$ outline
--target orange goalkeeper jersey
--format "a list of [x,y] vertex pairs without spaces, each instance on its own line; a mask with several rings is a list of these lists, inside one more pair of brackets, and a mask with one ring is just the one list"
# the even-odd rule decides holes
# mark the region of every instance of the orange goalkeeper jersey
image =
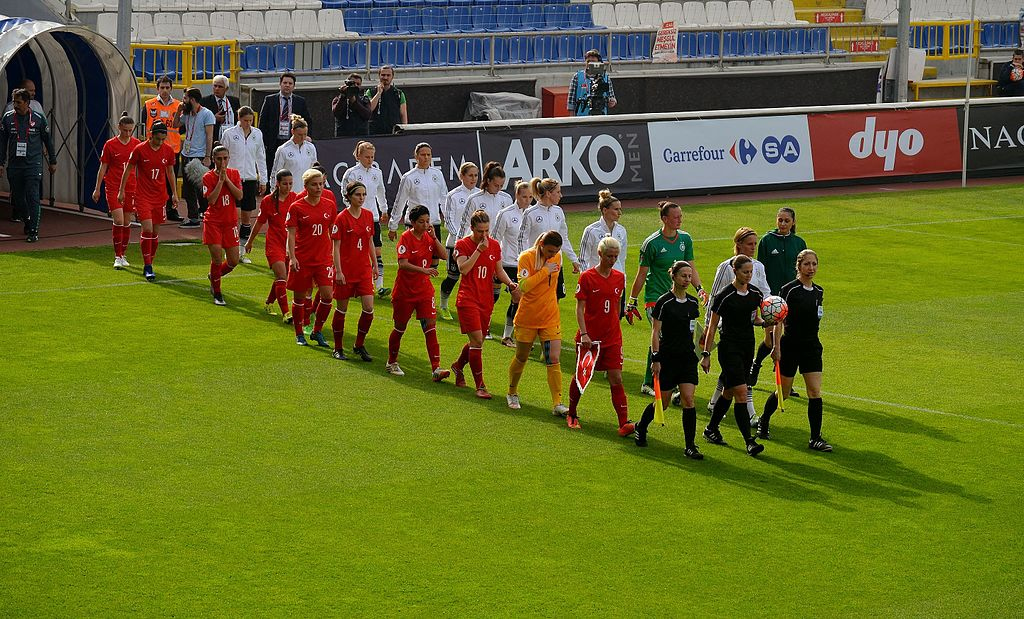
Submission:
[[[513,322],[519,327],[538,329],[560,327],[560,314],[557,302],[558,271],[550,272],[545,268],[536,269],[538,249],[532,248],[520,253],[518,264],[518,282],[523,295]],[[546,262],[561,266],[561,254],[560,252]]]

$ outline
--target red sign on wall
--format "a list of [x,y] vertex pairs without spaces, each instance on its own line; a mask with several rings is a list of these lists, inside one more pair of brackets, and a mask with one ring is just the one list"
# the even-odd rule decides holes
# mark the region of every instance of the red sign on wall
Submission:
[[821,11],[815,13],[815,23],[841,23],[845,21],[845,11]]
[[815,180],[822,180],[938,173],[957,171],[961,166],[961,159],[956,108],[936,108],[899,111],[856,112],[808,115],[808,123],[812,148]]
[[855,40],[851,42],[850,52],[875,52],[879,51],[879,40]]

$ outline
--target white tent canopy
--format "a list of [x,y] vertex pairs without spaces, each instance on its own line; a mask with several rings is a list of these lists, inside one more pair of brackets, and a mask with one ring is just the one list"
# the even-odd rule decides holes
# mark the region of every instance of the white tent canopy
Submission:
[[105,206],[92,204],[91,193],[103,143],[113,135],[111,119],[117,119],[123,109],[133,113],[139,109],[139,91],[131,66],[110,40],[85,27],[29,19],[0,16],[0,90],[9,101],[11,91],[27,78],[36,83],[36,97],[45,111],[58,155],[58,170],[52,180],[44,173],[44,195],[58,202],[105,210]]

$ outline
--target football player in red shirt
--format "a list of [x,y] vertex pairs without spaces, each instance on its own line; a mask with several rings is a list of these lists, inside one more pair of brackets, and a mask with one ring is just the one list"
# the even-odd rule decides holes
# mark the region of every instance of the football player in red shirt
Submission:
[[409,216],[412,226],[399,237],[397,249],[398,269],[392,296],[394,327],[389,339],[389,357],[384,371],[396,376],[405,376],[397,361],[402,337],[414,310],[424,332],[426,346],[432,369],[432,380],[437,383],[450,375],[450,371],[440,368],[440,353],[436,330],[437,313],[434,287],[429,278],[438,276],[438,269],[432,265],[438,258],[447,260],[447,250],[435,235],[430,220],[430,211],[426,206],[418,205],[410,209]]
[[106,185],[106,204],[113,221],[112,239],[115,256],[113,267],[118,270],[130,266],[124,255],[130,242],[131,215],[135,208],[136,179],[134,175],[130,176],[126,189],[126,199],[124,204],[117,201],[117,189],[128,164],[131,152],[142,142],[132,135],[136,122],[123,111],[118,123],[118,135],[111,138],[104,144],[100,158],[101,164],[97,174],[95,188],[92,196],[93,202],[99,203],[101,182]]
[[262,199],[256,222],[245,245],[246,254],[251,253],[254,240],[265,224],[267,228],[265,246],[265,253],[268,263],[274,274],[275,278],[265,303],[265,309],[268,314],[273,315],[273,305],[276,299],[281,311],[285,324],[291,323],[291,314],[287,300],[287,230],[285,225],[288,209],[297,196],[292,192],[293,176],[289,170],[283,169],[276,174],[276,183],[273,191]]
[[165,141],[167,137],[167,127],[162,121],[155,121],[150,128],[148,141],[137,145],[131,154],[121,179],[117,196],[117,203],[126,204],[126,187],[130,178],[136,177],[136,188],[135,203],[136,215],[142,226],[140,245],[144,263],[143,273],[148,282],[156,281],[152,265],[159,243],[159,227],[165,220],[166,214],[164,209],[168,196],[168,186],[172,193],[173,205],[177,206],[180,201],[177,192],[177,186],[174,172],[175,152]]
[[359,297],[362,305],[353,352],[366,362],[373,360],[365,348],[365,339],[373,320],[374,296],[374,282],[378,274],[376,256],[373,242],[374,224],[372,212],[362,208],[367,196],[366,186],[357,180],[348,184],[344,190],[344,197],[349,206],[336,216],[332,230],[334,267],[335,273],[334,293],[336,308],[332,321],[332,328],[334,336],[334,359],[345,360],[343,341],[346,314],[350,297]]
[[[319,346],[328,347],[321,330],[331,310],[332,292],[334,273],[330,228],[337,209],[333,202],[323,199],[325,179],[322,173],[312,169],[304,172],[302,178],[306,196],[293,202],[286,217],[286,226],[288,230],[287,249],[290,265],[287,287],[294,292],[293,315],[297,344],[303,346],[308,345],[303,332],[304,318],[307,311],[315,314],[315,325],[311,337]],[[315,307],[306,308],[306,301],[314,284],[318,289],[319,301]]]
[[[613,268],[621,250],[619,242],[614,237],[605,237],[598,244],[599,265],[583,271],[579,278],[576,294],[576,315],[579,328],[575,339],[581,354],[595,346],[599,346],[593,372],[605,371],[610,386],[612,402],[618,419],[620,437],[630,436],[634,431],[634,424],[628,420],[628,405],[622,377],[623,355],[620,319],[620,301],[626,282],[624,273]],[[579,428],[577,408],[581,395],[575,376],[570,381],[570,401],[567,423],[570,428]]]
[[221,306],[226,305],[221,292],[221,278],[232,271],[239,262],[239,238],[237,201],[242,198],[242,183],[239,171],[227,167],[231,152],[225,146],[218,146],[213,149],[214,169],[206,173],[203,178],[203,195],[209,205],[203,215],[203,244],[209,248],[211,260],[209,277],[214,304]]
[[469,342],[464,345],[460,357],[451,367],[455,377],[455,385],[461,387],[466,386],[463,370],[466,364],[470,366],[476,384],[476,396],[483,399],[492,399],[483,379],[482,356],[484,333],[488,332],[494,305],[493,283],[496,279],[510,288],[514,300],[518,301],[518,286],[500,266],[502,255],[501,243],[489,236],[490,218],[485,210],[475,210],[469,219],[471,234],[459,240],[454,247],[455,260],[461,276],[461,282],[457,296],[456,305],[461,332],[468,336]]
[[[332,214],[333,218],[338,211],[337,201],[333,192],[326,184],[327,170],[316,160],[310,168],[322,173],[325,179],[324,186],[324,190],[321,195],[321,200],[329,202],[334,206],[335,210]],[[321,300],[318,292],[314,299],[310,290],[309,297],[306,299],[305,304],[307,311],[304,317],[304,326],[306,335],[311,335],[313,328],[310,323],[310,317],[313,312],[312,308],[318,307]],[[296,195],[296,200],[300,200],[306,197],[307,193],[304,188]]]

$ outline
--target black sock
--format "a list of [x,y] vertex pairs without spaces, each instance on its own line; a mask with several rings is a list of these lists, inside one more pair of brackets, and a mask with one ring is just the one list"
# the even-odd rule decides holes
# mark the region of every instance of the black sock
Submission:
[[823,412],[823,402],[821,398],[810,398],[808,401],[808,419],[810,427],[811,436],[811,440],[813,440],[821,438],[821,431]]
[[711,430],[718,431],[719,425],[727,413],[730,405],[732,401],[723,396],[719,398],[714,407],[712,413],[708,426]]
[[649,424],[653,421],[655,413],[655,406],[653,402],[645,408],[638,423],[636,425],[637,430],[644,431],[648,428]]
[[457,283],[457,279],[446,277],[442,282],[440,286],[442,294],[449,296],[453,290],[456,283]]
[[682,414],[682,423],[686,445],[688,447],[693,447],[694,445],[696,429],[696,409],[692,407],[684,408]]
[[778,400],[777,393],[773,391],[766,400],[764,406],[762,416],[762,420],[766,420],[770,418],[773,413],[778,409]]
[[747,443],[751,442],[751,429],[749,415],[746,403],[735,402],[734,407],[734,416],[741,433]]
[[761,342],[756,353],[754,364],[756,366],[760,366],[764,360],[771,352],[771,348],[763,342]]
[[252,225],[247,224],[240,224],[239,235],[240,242],[244,245],[249,238],[251,234]]

